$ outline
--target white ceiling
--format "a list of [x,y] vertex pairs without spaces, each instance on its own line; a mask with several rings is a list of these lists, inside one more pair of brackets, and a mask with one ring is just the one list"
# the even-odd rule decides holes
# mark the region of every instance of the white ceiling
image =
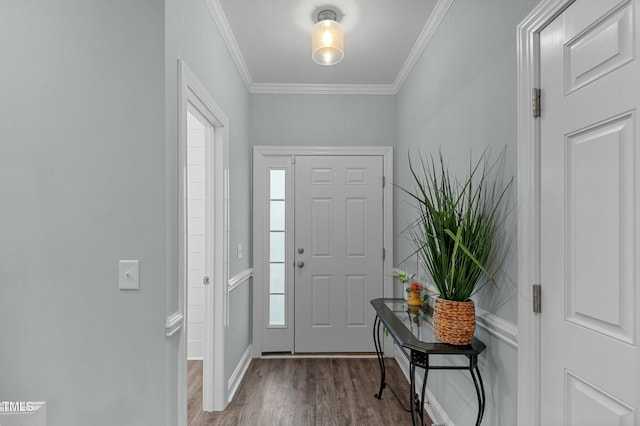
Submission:
[[[435,0],[332,0],[328,3],[309,0],[214,0],[212,10],[244,78],[253,92],[272,91],[289,88],[325,88],[330,92],[332,88],[349,87],[357,92],[359,86],[364,91],[370,90],[389,93],[397,92],[399,80],[403,80],[424,47],[424,40],[436,27],[451,1]],[[336,10],[345,33],[345,57],[341,63],[331,66],[316,65],[311,58],[311,29],[316,21],[317,12],[326,8]]]

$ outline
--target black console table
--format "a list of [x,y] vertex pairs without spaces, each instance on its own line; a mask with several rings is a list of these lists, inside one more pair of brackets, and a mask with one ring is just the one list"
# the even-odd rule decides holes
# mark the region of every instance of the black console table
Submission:
[[[380,400],[383,391],[388,385],[385,381],[385,369],[384,356],[381,341],[381,323],[388,331],[410,362],[410,408],[404,410],[412,412],[412,421],[415,426],[418,419],[420,425],[424,425],[423,403],[428,374],[429,370],[469,370],[474,383],[479,406],[476,421],[476,426],[480,425],[483,417],[485,405],[485,394],[484,387],[478,366],[478,356],[487,346],[475,337],[471,344],[459,346],[440,342],[435,338],[432,325],[431,314],[421,308],[409,308],[403,299],[380,298],[372,300],[371,304],[376,312],[373,330],[373,337],[381,371],[381,378],[379,392],[374,396]],[[444,355],[465,356],[468,362],[463,365],[457,366],[431,365],[431,357]],[[417,366],[424,369],[423,383],[420,395],[415,392],[415,370]]]

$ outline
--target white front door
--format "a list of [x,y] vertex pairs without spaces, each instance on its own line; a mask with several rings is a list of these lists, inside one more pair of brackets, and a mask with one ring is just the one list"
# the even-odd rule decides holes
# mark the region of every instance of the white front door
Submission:
[[371,333],[374,317],[369,301],[383,295],[383,157],[377,156],[298,156],[295,162],[295,352],[373,352],[374,348]]
[[541,424],[546,426],[561,425],[637,425],[640,421],[640,352],[638,348],[640,289],[640,152],[637,110],[640,105],[640,69],[638,65],[640,1],[586,1],[578,0],[552,22],[540,35],[542,108],[541,129],[541,237],[542,331]]

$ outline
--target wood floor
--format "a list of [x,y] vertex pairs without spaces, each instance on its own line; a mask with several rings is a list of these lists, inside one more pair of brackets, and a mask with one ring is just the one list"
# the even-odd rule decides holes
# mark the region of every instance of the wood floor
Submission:
[[[377,359],[254,359],[251,364],[232,402],[224,412],[202,412],[202,361],[189,361],[188,426],[221,425],[297,426],[394,425],[411,425],[411,414],[403,410],[387,386],[380,401],[373,396],[378,390],[380,375]],[[408,383],[394,359],[386,359],[387,381],[408,406]]]

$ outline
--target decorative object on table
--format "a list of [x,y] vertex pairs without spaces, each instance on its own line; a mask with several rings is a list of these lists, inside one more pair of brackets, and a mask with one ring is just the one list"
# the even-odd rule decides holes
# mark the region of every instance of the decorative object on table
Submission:
[[500,267],[504,256],[499,253],[500,247],[494,243],[497,238],[498,226],[503,216],[505,196],[512,183],[512,178],[506,185],[497,175],[497,161],[488,164],[486,150],[475,163],[470,161],[468,175],[459,182],[447,168],[440,150],[438,162],[433,155],[427,157],[419,156],[421,168],[417,169],[409,158],[409,165],[415,188],[413,192],[400,188],[417,202],[418,218],[408,229],[414,248],[437,290],[434,313],[434,331],[438,340],[462,346],[471,342],[475,331],[475,307],[470,297],[489,282],[494,282],[493,275]]
[[428,298],[425,287],[420,283],[414,279],[415,274],[399,273],[394,275],[403,285],[403,291],[406,303],[410,306],[417,307],[422,307]]
[[423,307],[423,297],[422,295],[424,288],[420,283],[416,281],[412,281],[407,290],[408,292],[408,298],[406,302],[408,306],[415,307]]
[[394,277],[398,279],[402,285],[403,287],[403,293],[405,300],[408,300],[409,288],[409,286],[415,274],[409,274],[405,272],[401,273],[394,274]]

